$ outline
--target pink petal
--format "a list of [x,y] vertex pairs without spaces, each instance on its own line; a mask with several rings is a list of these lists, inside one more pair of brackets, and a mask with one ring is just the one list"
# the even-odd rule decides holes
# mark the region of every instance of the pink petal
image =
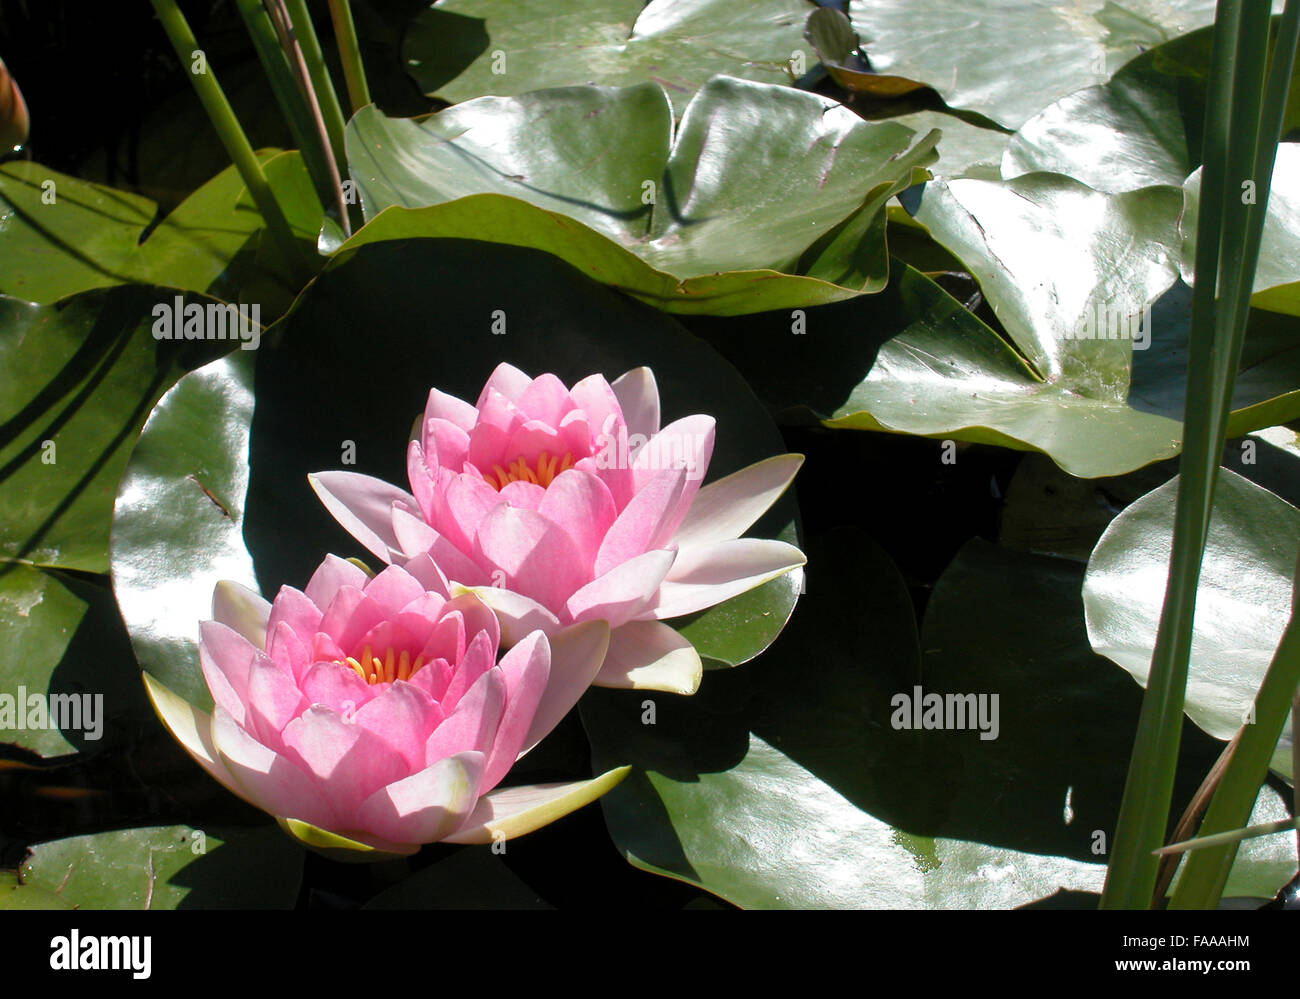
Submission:
[[549,637],[550,653],[550,668],[545,688],[537,704],[520,752],[525,754],[551,731],[575,705],[599,673],[608,648],[611,634],[608,625],[601,620],[571,626]]
[[590,427],[595,428],[600,432],[608,432],[607,424],[612,416],[615,420],[610,426],[626,424],[625,418],[616,395],[604,377],[598,373],[579,380],[568,393],[578,406],[586,414]]
[[512,508],[503,504],[491,511],[481,522],[476,537],[476,560],[504,572],[503,586],[531,598],[550,608],[558,610],[572,593],[588,580],[583,568],[581,554],[568,534],[548,519],[533,511]]
[[340,587],[345,585],[360,589],[364,587],[369,578],[363,570],[348,560],[329,554],[315,572],[303,592],[306,597],[318,608],[326,608],[336,595]]
[[264,648],[271,605],[258,594],[244,586],[232,581],[224,580],[215,584],[213,600],[213,619],[235,630],[258,648]]
[[608,530],[597,554],[594,570],[598,577],[625,561],[648,551],[675,513],[686,486],[687,471],[683,468],[662,470],[638,491]]
[[504,452],[514,430],[525,422],[525,416],[512,401],[495,391],[489,391],[486,399],[479,409],[478,421],[469,434],[469,445],[467,460],[488,475],[494,464],[508,462],[511,457]]
[[273,633],[281,623],[285,623],[299,636],[312,636],[319,630],[322,618],[322,610],[302,592],[290,586],[282,586],[273,602],[268,622],[268,634]]
[[250,666],[247,705],[247,723],[243,726],[251,735],[268,748],[277,753],[284,751],[280,733],[287,724],[310,705],[293,679],[264,656],[258,656]]
[[244,724],[247,698],[249,673],[253,661],[260,651],[233,629],[214,621],[200,623],[200,662],[208,688],[215,703],[230,713],[239,724]]
[[463,824],[476,801],[476,788],[481,781],[482,754],[466,752],[440,761],[417,773],[379,789],[363,802],[357,812],[358,825],[392,843],[424,844],[437,841]]
[[692,644],[671,627],[657,620],[630,621],[612,632],[609,648],[594,684],[605,687],[660,690],[683,695],[695,694],[702,679],[703,666],[700,657]]
[[521,399],[533,380],[519,369],[503,361],[494,370],[487,380],[476,404],[476,410],[482,410],[490,392],[494,391],[513,401]]
[[762,539],[740,538],[680,553],[667,578],[661,585],[652,616],[659,619],[673,618],[707,608],[755,587],[804,564],[807,560],[800,550],[784,542]]
[[444,720],[444,713],[426,692],[411,684],[399,680],[389,685],[376,696],[357,710],[352,719],[355,723],[379,736],[394,752],[400,755],[410,773],[426,767],[424,750],[427,739]]
[[460,700],[456,707],[427,738],[421,748],[424,765],[430,765],[439,760],[467,750],[473,750],[487,754],[493,745],[506,703],[506,679],[500,668],[493,667],[479,677]]
[[236,724],[230,715],[219,706],[214,711],[212,725],[213,744],[225,768],[237,782],[245,797],[273,816],[299,819],[324,828],[337,827],[338,813],[317,783],[291,760],[274,752],[258,742]]
[[469,428],[460,426],[444,419],[436,418],[425,421],[421,442],[428,468],[432,471],[443,469],[459,470],[467,458],[470,441]]
[[434,561],[431,555],[426,553],[410,559],[404,567],[427,591],[435,593],[445,598],[449,595],[449,586],[447,578]]
[[515,481],[507,484],[498,494],[501,501],[518,508],[536,511],[540,505],[546,493],[545,489],[540,485],[525,481]]
[[656,470],[681,464],[687,469],[686,483],[676,508],[651,543],[655,548],[665,545],[687,514],[706,474],[713,450],[716,424],[713,417],[698,415],[676,421],[653,438],[638,452],[633,464],[636,487],[639,491],[655,476]]
[[281,622],[269,637],[267,654],[272,662],[290,678],[298,679],[313,660],[311,643],[314,644],[314,636],[309,635],[300,637],[287,623]]
[[659,394],[652,370],[644,366],[628,371],[610,384],[611,390],[617,399],[630,434],[639,434],[648,438],[659,432],[660,418]]
[[702,487],[692,502],[686,515],[671,539],[682,550],[737,538],[765,513],[787,488],[804,460],[802,455],[786,454],[766,459]]
[[544,373],[533,380],[518,401],[518,405],[529,420],[539,420],[555,428],[564,416],[575,408],[575,404],[563,382],[554,374]]
[[500,638],[501,644],[507,647],[515,645],[528,634],[539,629],[549,634],[561,628],[559,618],[548,609],[530,598],[504,588],[480,586],[473,589],[472,594],[491,608],[500,624],[501,633]]
[[401,502],[415,509],[416,501],[410,494],[381,480],[358,473],[342,471],[326,471],[307,476],[311,485],[326,508],[355,539],[383,561],[390,562],[399,552],[391,524],[391,511],[394,503]]
[[559,784],[532,785],[499,789],[481,797],[471,813],[452,834],[443,836],[444,841],[453,843],[484,844],[527,834],[595,800],[622,780],[630,771],[630,767],[620,767],[590,780]]
[[610,491],[598,477],[575,469],[570,469],[557,476],[546,490],[537,512],[564,529],[575,543],[580,554],[584,574],[592,574],[597,551],[607,531],[618,515]]
[[506,682],[506,706],[491,751],[488,756],[479,793],[489,790],[503,779],[522,751],[549,677],[551,660],[549,644],[544,633],[537,631],[528,636],[504,656],[499,667]]
[[442,706],[445,712],[454,711],[462,697],[480,677],[495,665],[496,648],[490,641],[490,636],[485,632],[480,632],[472,637],[460,662],[454,666],[455,672],[441,700]]
[[410,774],[406,764],[380,737],[328,708],[313,705],[286,726],[282,734],[288,758],[292,759],[315,778],[329,799],[345,828],[362,801],[380,788]]
[[424,642],[418,653],[427,661],[441,658],[454,663],[459,662],[465,653],[471,636],[467,635],[463,614],[452,612],[440,613],[440,617],[434,619],[435,623],[430,627],[426,624]]
[[364,589],[366,596],[380,605],[386,613],[394,616],[410,603],[423,595],[425,588],[402,568],[397,566],[390,566],[368,582]]
[[[431,468],[420,441],[412,441],[408,444],[407,455],[407,474],[416,506],[424,520],[434,522],[439,520],[439,511],[443,508],[440,493],[441,474],[435,463]],[[412,550],[403,543],[399,533],[398,536],[399,545],[409,554]],[[394,505],[393,510],[398,509],[398,505]]]
[[439,526],[447,538],[456,547],[467,554],[475,552],[474,539],[481,523],[494,508],[503,504],[497,491],[482,478],[472,474],[462,474],[452,479],[448,485],[445,496],[448,520]]
[[380,691],[366,682],[350,667],[331,662],[322,662],[312,666],[306,671],[301,686],[304,695],[311,704],[327,707],[345,717],[350,716],[367,703]]
[[468,431],[473,425],[477,417],[477,410],[467,402],[433,388],[429,393],[424,414],[425,420],[442,419]]
[[661,549],[644,553],[627,560],[581,588],[570,597],[565,606],[567,619],[575,622],[598,619],[606,621],[612,629],[640,615],[654,604],[657,591],[672,567],[676,556],[674,551]]

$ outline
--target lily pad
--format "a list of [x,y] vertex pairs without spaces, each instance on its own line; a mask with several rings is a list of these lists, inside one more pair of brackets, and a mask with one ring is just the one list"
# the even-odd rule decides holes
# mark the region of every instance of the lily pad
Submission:
[[0,446],[0,558],[100,573],[108,569],[109,521],[120,475],[150,408],[181,375],[236,347],[238,340],[154,339],[158,306],[171,313],[179,297],[182,307],[221,308],[224,304],[197,294],[182,295],[173,289],[133,285],[89,291],[51,305],[35,305],[0,297],[0,424],[4,429],[4,444]]
[[[1024,123],[1009,144],[1002,162],[1002,175],[1008,178],[1039,171],[1067,174],[1102,192],[1119,193],[1156,185],[1180,185],[1201,162],[1201,146],[1213,30],[1205,28],[1148,49],[1125,65],[1108,81],[1062,97]],[[1291,96],[1284,119],[1283,135],[1300,125],[1300,69],[1292,77]]]
[[824,6],[812,12],[808,18],[805,35],[833,80],[844,89],[854,93],[864,93],[882,97],[897,97],[925,88],[925,84],[904,78],[877,73],[871,69],[860,48],[860,40],[845,14],[835,8]]
[[712,76],[719,73],[769,83],[793,83],[815,61],[803,36],[804,21],[812,7],[808,0],[753,0],[741,5],[722,0],[515,0],[443,0],[418,14],[407,29],[403,48],[408,70],[424,93],[454,103],[486,95],[512,95],[543,88],[588,83],[623,85],[651,82],[664,86],[682,105]]
[[[1300,143],[1278,143],[1259,257],[1253,285],[1251,306],[1300,316]],[[1184,183],[1184,211],[1180,222],[1183,244],[1180,264],[1185,282],[1193,283],[1196,232],[1202,171],[1198,169]]]
[[0,566],[0,647],[8,651],[0,666],[0,743],[14,745],[48,758],[105,746],[152,714],[131,664],[130,647],[108,588],[29,566],[10,564]]
[[304,853],[274,826],[202,830],[180,825],[129,829],[78,836],[36,845],[20,869],[20,892],[36,887],[79,909],[291,908],[298,897]]
[[[734,314],[828,301],[881,290],[888,279],[884,206],[933,158],[937,132],[921,138],[895,122],[868,123],[825,97],[718,76],[697,93],[675,133],[666,94],[654,83],[625,88],[575,87],[467,102],[421,121],[387,118],[373,106],[361,110],[348,125],[349,163],[369,224],[340,248],[341,254],[370,241],[414,236],[471,238],[535,247],[556,254],[596,278],[668,311]],[[394,214],[392,206],[421,211]]]
[[[6,235],[0,250],[0,292],[28,301],[50,303],[77,292],[127,283],[162,284],[190,290],[231,294],[229,286],[213,289],[230,264],[263,224],[234,166],[227,168],[188,197],[175,211],[155,225],[157,206],[147,198],[73,178],[31,161],[0,165],[0,227]],[[298,152],[261,151],[258,158],[296,236],[314,243],[323,213]],[[278,296],[291,298],[296,287],[280,287]]]
[[[513,247],[456,240],[410,240],[367,245],[320,276],[265,339],[253,373],[247,357],[229,357],[182,379],[151,414],[119,492],[112,549],[115,588],[140,664],[177,693],[203,708],[208,698],[196,657],[197,622],[208,617],[216,579],[232,578],[272,595],[281,584],[302,585],[327,552],[371,558],[336,524],[311,491],[306,474],[355,462],[355,469],[403,485],[407,434],[431,387],[473,399],[492,370],[505,360],[531,373],[554,372],[569,384],[597,370],[611,379],[642,364],[655,370],[665,420],[703,410],[719,421],[710,480],[785,450],[779,435],[748,387],[724,360],[668,317],[593,283],[551,256]],[[688,625],[701,655],[726,663],[758,653],[788,617],[798,594],[790,584],[751,592],[710,610]],[[754,528],[763,535],[796,542],[794,501],[787,495]],[[385,302],[384,321],[376,324],[371,309],[375,300]],[[506,324],[504,334],[493,335],[494,315]]]
[[850,21],[862,40],[874,70],[931,85],[951,107],[976,111],[1009,128],[1019,128],[1044,106],[1065,95],[1101,81],[1148,47],[1214,22],[1214,0],[1137,0],[1099,5],[1091,0],[1062,0],[1048,4],[1030,0],[875,0],[850,6]]
[[[1229,740],[1246,718],[1291,612],[1292,583],[1300,547],[1300,511],[1276,495],[1229,470],[1221,468],[1198,591],[1184,713],[1216,739]],[[1094,649],[1117,663],[1143,685],[1147,677],[1165,590],[1178,479],[1174,479],[1137,500],[1114,520],[1092,552],[1083,591],[1089,639]],[[1291,732],[1288,724],[1271,761],[1272,769],[1291,777]]]
[[[706,674],[700,692],[689,700],[656,699],[654,724],[646,724],[643,696],[592,690],[580,707],[597,760],[625,759],[637,769],[601,802],[618,849],[636,866],[696,884],[744,907],[775,908],[841,907],[942,908],[1011,907],[1051,895],[1061,887],[1096,891],[1105,872],[1082,827],[1061,834],[1037,815],[1032,825],[976,796],[1002,764],[988,764],[999,742],[981,740],[976,731],[937,732],[895,728],[893,699],[921,682],[921,657],[910,599],[896,568],[880,548],[856,530],[841,530],[812,541],[809,564],[811,600],[803,602],[784,635],[764,656],[741,671]],[[1012,727],[1022,740],[1059,741],[1061,730],[1048,719],[1003,714],[1002,740]],[[1058,679],[1039,681],[1020,694],[1046,701],[1068,688]],[[926,682],[936,689],[973,690],[959,674],[940,679],[926,661]],[[1066,792],[1065,758],[1030,764],[1059,771],[1061,798]],[[1084,682],[1067,689],[1080,701],[1096,695]],[[954,802],[962,782],[971,787],[971,797]],[[1113,739],[1117,752],[1124,752],[1126,733]],[[819,574],[836,585],[819,589]],[[1122,784],[1123,760],[1113,767]]]

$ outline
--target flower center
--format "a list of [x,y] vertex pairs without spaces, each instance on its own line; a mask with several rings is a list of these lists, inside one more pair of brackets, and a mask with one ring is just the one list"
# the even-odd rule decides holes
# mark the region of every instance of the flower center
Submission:
[[391,646],[387,649],[382,659],[372,655],[372,648],[366,645],[360,658],[350,657],[338,664],[351,668],[364,680],[369,684],[407,680],[425,665],[423,656],[417,656],[413,663],[409,651],[404,651],[397,655]]
[[548,456],[548,452],[542,451],[538,456],[535,468],[531,466],[521,457],[517,458],[504,469],[498,464],[493,464],[492,473],[483,475],[488,484],[499,491],[511,482],[524,481],[545,487],[549,486],[556,476],[574,465],[572,453],[566,453],[562,460],[557,456]]

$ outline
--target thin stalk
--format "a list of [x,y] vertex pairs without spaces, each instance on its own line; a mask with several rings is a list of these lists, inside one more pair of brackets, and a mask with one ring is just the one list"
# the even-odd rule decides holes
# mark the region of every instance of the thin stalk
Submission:
[[[1234,276],[1236,347],[1239,351],[1260,246],[1274,162],[1300,31],[1300,0],[1289,0],[1280,21],[1267,83],[1257,89],[1255,102],[1241,101],[1245,114],[1255,109],[1257,126],[1256,144],[1244,178],[1255,182],[1255,204],[1235,213],[1244,217],[1244,244],[1238,271]],[[1247,733],[1254,744],[1253,755],[1226,770],[1219,789],[1201,827],[1201,835],[1212,835],[1244,825],[1256,798],[1300,677],[1300,661],[1292,667],[1283,666],[1283,679],[1271,679],[1287,640],[1285,636],[1258,696],[1256,725]],[[1234,848],[1205,851],[1191,858],[1170,906],[1180,908],[1212,908],[1217,904],[1236,852]],[[1252,39],[1255,50],[1267,45],[1267,5],[1260,5],[1264,26],[1256,29]],[[1261,720],[1265,699],[1268,707],[1268,724]],[[1230,400],[1224,399],[1221,408],[1225,420]],[[1293,619],[1286,634],[1290,634],[1295,621],[1295,606],[1293,602]],[[1239,190],[1224,195],[1240,198]]]
[[1234,845],[1245,840],[1294,830],[1300,833],[1300,818],[1285,819],[1189,840],[1172,844],[1157,851],[1158,855],[1169,856],[1214,847]]
[[346,237],[351,235],[351,227],[342,186],[339,163],[334,160],[326,125],[313,83],[302,51],[282,0],[265,0],[265,8],[278,36],[285,55],[292,67],[314,123],[317,144],[325,164],[329,197],[333,199],[340,218],[340,224]]
[[[1173,839],[1177,842],[1190,840],[1197,826],[1204,816],[1240,738],[1240,729],[1229,742],[1207,774],[1174,830]],[[1181,858],[1177,852],[1164,849],[1155,852],[1162,858],[1159,865],[1156,885],[1152,899],[1153,909],[1164,898],[1173,879]]]
[[1219,0],[1215,25],[1204,136],[1202,206],[1199,218],[1184,424],[1185,428],[1169,575],[1148,682],[1132,754],[1101,903],[1102,908],[1144,909],[1150,905],[1159,864],[1152,851],[1163,844],[1177,762],[1197,585],[1206,537],[1219,449],[1214,447],[1219,407],[1204,405],[1221,397],[1214,383],[1224,377],[1215,361],[1227,345],[1215,342],[1215,297],[1220,245],[1218,235],[1223,213],[1224,171],[1227,155],[1227,113],[1232,91],[1233,64],[1241,18],[1241,0]]
[[282,113],[288,125],[322,203],[327,203],[332,196],[332,187],[326,162],[327,150],[322,150],[318,141],[316,126],[299,84],[282,48],[274,26],[261,0],[235,0]]
[[351,12],[349,0],[329,0],[330,11],[340,59],[343,69],[351,107],[353,114],[371,102],[358,40]]
[[347,164],[344,133],[345,122],[333,83],[328,72],[320,45],[305,0],[285,0],[285,5],[290,18],[294,34],[301,49],[322,113],[336,164]]
[[[225,149],[235,165],[282,256],[299,283],[309,281],[312,273],[292,233],[278,201],[240,124],[221,88],[212,69],[205,61],[202,72],[189,72],[198,96]],[[192,66],[195,54],[199,49],[196,39],[175,0],[150,0],[183,66]]]
[[[1300,680],[1300,567],[1298,563],[1292,598],[1292,614],[1256,697],[1254,723],[1242,726],[1239,741],[1201,826],[1200,838],[1212,836],[1245,826],[1265,778]],[[1173,909],[1203,909],[1216,907],[1236,855],[1237,845],[1233,843],[1227,846],[1202,849],[1190,856],[1170,904]]]

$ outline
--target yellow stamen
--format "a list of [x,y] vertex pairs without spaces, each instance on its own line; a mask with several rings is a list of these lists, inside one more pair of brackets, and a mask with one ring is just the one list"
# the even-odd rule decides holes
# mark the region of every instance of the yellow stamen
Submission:
[[397,680],[408,680],[426,664],[423,655],[417,655],[413,661],[409,650],[404,650],[399,654],[392,646],[386,649],[382,658],[373,655],[371,647],[365,646],[360,658],[348,657],[338,661],[337,664],[351,669],[370,686],[379,683],[391,683]]
[[571,453],[566,453],[562,460],[556,455],[551,455],[546,451],[541,451],[538,456],[535,467],[529,465],[523,457],[518,457],[509,463],[507,469],[498,464],[492,466],[492,474],[484,474],[484,480],[498,492],[512,482],[523,481],[542,486],[544,488],[549,486],[557,475],[574,466],[574,460]]

